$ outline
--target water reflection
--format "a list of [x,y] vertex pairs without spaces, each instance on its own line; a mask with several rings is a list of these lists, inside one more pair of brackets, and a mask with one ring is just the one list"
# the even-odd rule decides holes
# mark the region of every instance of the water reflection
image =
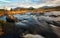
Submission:
[[[42,15],[38,13],[34,14],[33,14],[30,12],[27,13],[22,15],[20,14],[16,14],[12,16],[14,16],[20,20],[25,20],[23,19],[28,20],[29,18],[29,21],[32,17],[33,16],[37,16],[38,18],[38,15],[40,19],[40,16],[46,17],[52,16],[53,18],[52,14],[53,15],[57,16],[55,15],[60,16],[60,11],[54,11],[52,12],[47,12]],[[0,16],[0,20],[6,20],[6,16],[2,16],[1,18]],[[52,17],[50,17],[50,18],[51,18]]]
[[23,15],[18,14],[14,15],[16,17],[20,20],[27,20],[32,21],[34,19],[33,16],[35,16],[35,18],[40,18],[38,19],[41,20],[39,19],[48,20],[55,20],[53,21],[57,20],[55,21],[60,21],[59,18],[60,20],[60,11],[55,11],[51,12],[47,12],[43,14],[42,15],[38,13],[34,14],[33,14],[30,12]]
[[6,16],[2,16],[1,15],[0,20],[6,20]]

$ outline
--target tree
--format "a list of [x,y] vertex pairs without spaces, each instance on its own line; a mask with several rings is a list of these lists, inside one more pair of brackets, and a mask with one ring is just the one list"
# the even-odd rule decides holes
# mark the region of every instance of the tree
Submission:
[[31,10],[35,9],[32,7],[27,8],[30,10]]
[[10,11],[14,10],[12,9],[11,7]]

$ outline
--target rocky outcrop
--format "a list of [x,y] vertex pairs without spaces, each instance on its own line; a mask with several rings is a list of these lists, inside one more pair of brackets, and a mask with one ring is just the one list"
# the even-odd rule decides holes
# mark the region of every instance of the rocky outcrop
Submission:
[[6,16],[6,21],[9,22],[14,22],[18,21],[17,18],[11,15],[7,15],[9,16]]

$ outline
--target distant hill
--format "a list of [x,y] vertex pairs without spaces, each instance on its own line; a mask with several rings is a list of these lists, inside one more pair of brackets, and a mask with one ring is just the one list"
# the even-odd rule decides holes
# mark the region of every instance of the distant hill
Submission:
[[60,11],[60,6],[55,6],[57,7],[46,8],[49,9],[54,9],[56,11]]
[[11,10],[34,10],[36,8],[31,7],[27,8],[21,7],[17,7]]
[[39,8],[43,9],[46,8],[50,8],[54,6],[44,6]]
[[56,11],[60,11],[60,6],[52,7],[54,6],[44,6],[39,8],[42,9],[47,10],[52,9]]

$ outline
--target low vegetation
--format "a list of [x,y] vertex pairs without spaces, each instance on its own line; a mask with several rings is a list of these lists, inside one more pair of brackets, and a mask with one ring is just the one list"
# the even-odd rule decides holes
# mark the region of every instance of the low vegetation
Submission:
[[56,6],[58,7],[54,7],[46,8],[40,8],[36,9],[32,7],[28,8],[18,8],[18,7],[14,9],[8,10],[0,9],[0,16],[2,16],[8,14],[23,14],[27,12],[31,12],[36,13],[34,12],[42,13],[46,12],[49,11],[47,12],[52,11],[60,11],[60,6]]

